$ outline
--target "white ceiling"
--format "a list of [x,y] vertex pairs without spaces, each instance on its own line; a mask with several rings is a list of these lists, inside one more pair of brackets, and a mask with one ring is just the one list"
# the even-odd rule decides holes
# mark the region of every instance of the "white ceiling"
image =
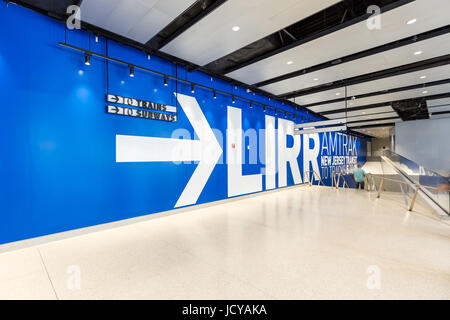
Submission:
[[428,108],[429,113],[448,112],[450,111],[450,104],[448,105]]
[[[374,92],[403,87],[442,80],[450,78],[450,65],[446,65],[415,72],[408,73],[400,75],[362,83],[350,86],[347,87],[347,95],[348,97],[361,95]],[[295,102],[301,105],[306,105],[345,97],[345,87],[324,91],[308,95],[296,97]],[[422,75],[427,77],[425,79],[421,79]],[[339,96],[335,95],[339,92]]]
[[[381,14],[381,29],[369,30],[365,21],[340,30],[278,54],[235,71],[228,74],[229,77],[239,80],[245,83],[252,84],[276,77],[285,74],[339,58],[411,36],[450,24],[450,0],[417,0],[411,3]],[[294,90],[309,86],[312,84],[297,83]],[[287,92],[292,90],[287,87],[276,90],[272,88],[275,92]],[[406,22],[414,18],[418,20],[415,24],[406,25]],[[286,61],[294,61],[292,65],[287,65]]]
[[365,126],[383,124],[400,122],[403,121],[399,118],[396,119],[384,120],[371,121],[367,121],[351,123],[346,126],[351,127]]
[[360,110],[347,112],[347,114],[344,112],[335,113],[326,115],[327,118],[331,119],[335,119],[349,117],[359,116],[364,115],[379,114],[383,114],[395,112],[393,108],[389,105],[387,106],[379,107]]
[[[341,0],[229,0],[161,49],[161,51],[200,65],[205,65],[237,50],[255,41],[265,37],[303,19],[336,3]],[[239,26],[240,30],[236,32],[231,29],[235,26]]]
[[119,35],[136,41],[142,43],[146,43],[183,12],[196,2],[196,0],[83,0],[81,6],[81,20]]
[[[378,95],[365,98],[357,99],[353,101],[348,101],[348,108],[350,108],[374,104],[383,103],[421,97],[426,96],[441,94],[450,92],[450,84],[444,84],[431,87],[409,90],[392,93]],[[332,110],[343,109],[345,108],[345,101],[333,103],[317,105],[309,108],[311,111],[318,112],[324,112]]]
[[355,129],[355,131],[372,136],[378,138],[386,138],[390,136],[390,129],[393,127],[391,126],[388,126],[384,127],[367,128],[359,129]]
[[[441,36],[436,37],[369,56],[303,75],[261,87],[261,89],[265,90],[277,95],[328,83],[335,81],[349,78],[404,65],[448,54],[450,53],[450,34],[446,34]],[[413,54],[421,50],[423,53],[419,55]]]
[[441,99],[427,100],[427,106],[430,107],[446,105],[450,105],[450,98],[445,98]]

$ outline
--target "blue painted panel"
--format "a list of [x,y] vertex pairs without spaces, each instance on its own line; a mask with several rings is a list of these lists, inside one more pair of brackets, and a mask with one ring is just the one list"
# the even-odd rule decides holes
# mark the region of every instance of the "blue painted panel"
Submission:
[[[126,66],[91,58],[91,66],[86,66],[80,53],[63,48],[57,44],[65,39],[64,25],[41,15],[12,4],[8,7],[2,2],[0,6],[0,28],[8,31],[0,33],[0,85],[1,89],[0,148],[0,244],[173,209],[186,184],[197,167],[196,163],[178,165],[171,162],[151,163],[116,163],[116,134],[170,138],[176,129],[185,129],[192,139],[196,138],[193,128],[176,99],[174,92],[195,96],[209,124],[214,130],[224,150],[221,160],[212,173],[196,204],[226,199],[228,192],[225,139],[227,126],[227,106],[231,105],[242,109],[242,126],[244,131],[250,129],[256,130],[258,162],[243,164],[243,174],[258,174],[265,168],[259,156],[265,154],[264,135],[259,134],[265,127],[265,115],[275,115],[269,109],[265,114],[259,105],[250,110],[248,103],[239,100],[233,105],[229,96],[218,94],[215,100],[211,91],[199,88],[192,95],[190,86],[170,80],[166,88],[161,77],[137,70],[131,79]],[[117,43],[100,38],[98,43],[84,31],[68,31],[67,36],[68,43],[108,55],[162,72],[258,101],[288,111],[292,108],[258,94],[248,93],[242,88],[199,72],[192,73],[158,57],[152,57],[149,61],[144,53]],[[107,88],[112,93],[178,107],[178,122],[174,123],[112,115],[105,113]],[[365,141],[357,139],[358,161],[365,162]],[[255,150],[249,139],[244,139],[244,158],[249,159]],[[297,160],[303,173],[303,148]],[[288,169],[288,185],[293,185],[293,178]],[[288,136],[288,147],[294,142]],[[304,110],[296,113],[306,116]]]

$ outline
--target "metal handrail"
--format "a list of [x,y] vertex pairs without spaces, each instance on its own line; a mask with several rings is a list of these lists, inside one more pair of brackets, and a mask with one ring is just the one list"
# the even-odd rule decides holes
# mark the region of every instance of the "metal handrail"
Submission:
[[[339,189],[339,184],[341,176],[342,177],[343,183],[343,187],[344,189],[346,185],[348,189],[349,188],[350,188],[342,172],[334,172],[332,175],[332,187],[336,187],[336,189]],[[337,176],[337,180],[336,182],[336,178]]]
[[[312,185],[312,181],[314,178],[315,175],[318,178],[319,184],[318,183],[319,187],[321,182],[324,187],[325,185],[320,176],[317,172],[313,170],[312,171],[308,170],[310,171],[304,171],[304,176],[305,178],[307,173],[308,175],[308,182],[311,187]],[[313,179],[310,178],[310,173],[313,173],[312,177]]]
[[[401,181],[396,179],[387,178],[382,176],[375,176],[370,173],[365,175],[372,178],[374,182],[375,177],[376,178],[380,178],[381,180],[377,191],[377,198],[380,198],[383,190],[384,180],[391,181],[401,184],[399,185],[407,185],[413,188],[414,189],[414,194],[409,205],[406,197],[402,187],[401,189],[405,199],[405,201],[408,207],[408,211],[412,211],[415,204],[417,198],[418,192],[421,188],[425,188],[432,189],[437,192],[437,188],[435,188],[428,186],[422,185],[417,183],[413,183],[405,181]],[[447,190],[443,192],[445,192],[449,193],[449,191]]]

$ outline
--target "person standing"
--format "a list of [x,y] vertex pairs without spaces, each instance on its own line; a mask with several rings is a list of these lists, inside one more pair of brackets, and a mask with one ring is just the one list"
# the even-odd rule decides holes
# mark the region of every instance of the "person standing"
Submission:
[[365,189],[365,185],[364,180],[366,172],[362,169],[360,164],[357,164],[357,166],[352,172],[352,176],[356,183],[356,188],[359,189],[360,185],[363,191]]

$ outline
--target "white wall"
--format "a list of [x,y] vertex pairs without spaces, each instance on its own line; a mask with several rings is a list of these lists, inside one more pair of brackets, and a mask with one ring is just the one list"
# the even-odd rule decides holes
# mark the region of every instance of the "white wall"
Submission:
[[383,151],[388,150],[390,150],[390,143],[389,138],[373,138],[372,141],[372,156],[374,156],[374,157],[383,155]]
[[432,119],[411,121],[396,123],[395,128],[395,152],[427,168],[438,170],[450,170],[450,118],[444,118],[442,119]]

